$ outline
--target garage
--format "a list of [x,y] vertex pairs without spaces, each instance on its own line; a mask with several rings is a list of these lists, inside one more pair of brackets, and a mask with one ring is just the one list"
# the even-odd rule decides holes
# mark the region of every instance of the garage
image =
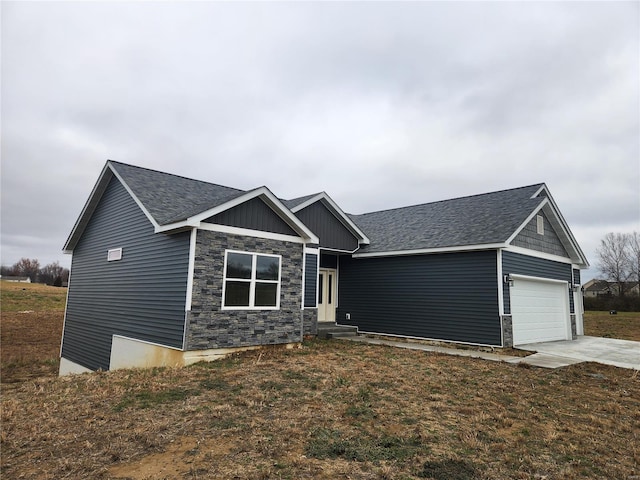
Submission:
[[568,287],[566,282],[511,275],[514,284],[510,288],[510,298],[513,334],[513,345],[519,345],[540,342],[571,339],[571,332],[568,297]]

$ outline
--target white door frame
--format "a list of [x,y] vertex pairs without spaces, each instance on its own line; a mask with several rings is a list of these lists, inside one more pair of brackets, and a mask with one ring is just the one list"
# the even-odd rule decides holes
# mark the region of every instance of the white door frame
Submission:
[[330,268],[320,268],[318,276],[318,322],[335,322],[335,312],[337,296],[337,270]]

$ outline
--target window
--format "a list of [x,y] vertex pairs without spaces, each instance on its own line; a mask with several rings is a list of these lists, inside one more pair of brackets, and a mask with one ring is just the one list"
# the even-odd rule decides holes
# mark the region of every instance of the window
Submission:
[[223,298],[223,308],[232,309],[279,309],[281,261],[281,257],[277,255],[260,254],[232,251],[225,251]]
[[541,235],[544,235],[544,217],[541,215],[537,215],[537,233]]

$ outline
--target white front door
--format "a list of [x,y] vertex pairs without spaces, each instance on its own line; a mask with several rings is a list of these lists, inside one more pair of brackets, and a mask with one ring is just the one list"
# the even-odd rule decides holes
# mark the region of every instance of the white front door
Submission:
[[335,322],[335,315],[336,289],[337,281],[336,283],[337,271],[334,269],[319,269],[318,288],[318,322]]

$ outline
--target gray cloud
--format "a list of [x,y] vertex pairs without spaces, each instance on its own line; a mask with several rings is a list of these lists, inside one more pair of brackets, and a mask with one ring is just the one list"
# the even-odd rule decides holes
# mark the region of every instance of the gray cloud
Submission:
[[460,2],[386,3],[224,3],[212,2],[2,3],[2,262],[11,264],[23,256],[70,262],[59,252],[107,157],[240,188],[266,185],[283,198],[325,190],[348,211],[359,213],[546,181],[591,261],[596,244],[606,232],[640,229],[640,96],[639,8],[638,3]]

